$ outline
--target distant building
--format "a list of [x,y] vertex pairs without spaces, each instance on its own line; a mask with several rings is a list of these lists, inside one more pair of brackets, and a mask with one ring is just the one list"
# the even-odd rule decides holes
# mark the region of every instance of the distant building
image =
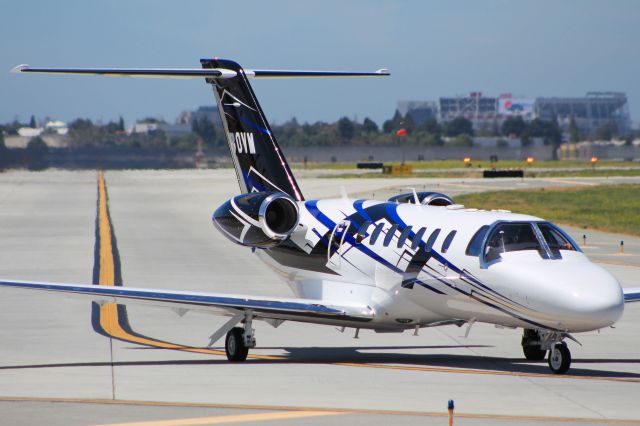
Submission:
[[197,120],[201,120],[204,118],[209,121],[213,122],[217,126],[221,126],[220,118],[217,106],[201,106],[195,111],[185,111],[181,112],[176,121],[176,123],[181,124],[186,124],[192,126],[193,122]]
[[573,118],[581,134],[586,135],[592,134],[601,127],[613,123],[618,133],[624,135],[632,130],[627,98],[624,93],[614,92],[589,92],[583,97],[540,97],[536,98],[514,97],[508,92],[497,97],[483,96],[482,92],[471,92],[470,94],[451,97],[441,97],[437,103],[426,101],[398,101],[398,110],[403,116],[410,115],[416,123],[420,124],[430,117],[435,116],[442,122],[447,122],[459,117],[464,117],[472,122],[475,130],[488,129],[500,124],[509,117],[519,116],[528,121],[538,118],[549,121],[555,117],[562,129],[567,132],[572,118]]
[[68,134],[69,128],[68,130],[67,123],[57,120],[54,120],[52,121],[48,121],[45,125],[45,130],[50,133],[54,132],[60,135],[64,135]]
[[152,131],[157,130],[160,123],[156,121],[137,121],[128,129],[127,133],[132,134],[147,134]]
[[550,120],[555,116],[563,129],[567,130],[572,117],[581,133],[586,135],[594,132],[602,126],[607,124],[614,123],[619,134],[627,134],[631,129],[631,123],[627,98],[624,93],[614,92],[589,92],[583,97],[554,97],[536,98],[535,111],[536,116],[544,120]]
[[400,101],[398,104],[398,110],[403,117],[409,115],[415,123],[419,125],[432,118],[437,119],[438,113],[438,108],[436,102],[426,101]]
[[475,129],[489,128],[495,122],[499,119],[497,98],[483,96],[482,92],[472,92],[467,96],[445,97],[439,99],[439,116],[441,121],[450,121],[456,118],[461,117],[465,118],[472,122]]
[[24,137],[34,137],[39,136],[43,133],[44,129],[45,128],[38,127],[40,128],[22,127],[17,130],[18,135]]

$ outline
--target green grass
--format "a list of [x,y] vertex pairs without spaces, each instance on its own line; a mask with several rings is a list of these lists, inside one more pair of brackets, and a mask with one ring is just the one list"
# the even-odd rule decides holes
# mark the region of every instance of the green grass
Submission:
[[548,188],[544,189],[486,192],[456,196],[455,201],[469,207],[484,209],[506,209],[514,212],[534,215],[558,223],[584,228],[590,228],[610,232],[615,232],[633,235],[640,235],[640,185],[623,184],[625,185],[604,185],[587,188]]

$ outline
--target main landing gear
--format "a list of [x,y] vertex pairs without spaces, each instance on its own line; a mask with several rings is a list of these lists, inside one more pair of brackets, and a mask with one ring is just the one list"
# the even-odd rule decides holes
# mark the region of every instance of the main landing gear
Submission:
[[549,367],[554,374],[563,374],[567,372],[571,364],[571,354],[566,344],[562,340],[566,337],[562,333],[529,329],[525,329],[523,333],[522,342],[523,352],[527,360],[542,361],[548,353],[548,363]]
[[[248,355],[249,349],[256,347],[256,342],[252,325],[252,320],[253,316],[251,310],[246,310],[235,315],[213,334],[211,335],[208,347],[212,347],[215,342],[218,341],[226,332],[225,345],[225,351],[228,360],[232,362],[242,362],[246,360]],[[244,327],[236,327],[238,323],[242,323]]]
[[251,312],[247,312],[243,319],[244,327],[235,327],[228,331],[225,340],[225,350],[227,358],[230,362],[244,362],[247,358],[249,349],[256,346],[256,341],[254,335],[254,331],[252,328],[252,317]]

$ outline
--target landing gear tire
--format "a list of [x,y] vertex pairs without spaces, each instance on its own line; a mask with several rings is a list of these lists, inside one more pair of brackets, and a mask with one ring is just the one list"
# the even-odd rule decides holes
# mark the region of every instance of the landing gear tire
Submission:
[[527,360],[535,361],[539,361],[544,360],[548,351],[540,349],[542,348],[538,345],[523,345],[523,352]]
[[540,337],[537,330],[531,329],[525,329],[523,332],[522,340],[521,342],[523,350],[524,355],[527,360],[535,361],[539,361],[544,360],[546,355],[547,351],[542,349],[540,345],[535,343],[540,343]]
[[555,345],[555,350],[550,350],[548,358],[548,364],[551,370],[555,374],[563,374],[567,372],[570,366],[571,362],[571,355],[569,349],[565,343],[560,343]]
[[248,355],[249,348],[245,344],[243,335],[244,331],[242,327],[235,327],[228,332],[226,336],[225,343],[225,350],[227,358],[230,362],[242,362],[246,360]]

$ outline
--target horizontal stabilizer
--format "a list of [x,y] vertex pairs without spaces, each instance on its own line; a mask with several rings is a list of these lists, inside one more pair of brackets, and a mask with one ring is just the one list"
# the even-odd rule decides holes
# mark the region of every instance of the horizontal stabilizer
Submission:
[[[184,79],[195,78],[205,78],[226,79],[238,76],[236,71],[222,68],[202,69],[174,68],[33,68],[25,64],[14,67],[10,72],[14,73],[68,74],[102,75],[103,76],[120,77],[124,76],[133,77],[164,78],[180,78]],[[353,77],[386,76],[390,75],[389,71],[384,69],[372,72],[326,71],[275,70],[244,70],[245,75],[249,78],[285,78],[308,77]]]

